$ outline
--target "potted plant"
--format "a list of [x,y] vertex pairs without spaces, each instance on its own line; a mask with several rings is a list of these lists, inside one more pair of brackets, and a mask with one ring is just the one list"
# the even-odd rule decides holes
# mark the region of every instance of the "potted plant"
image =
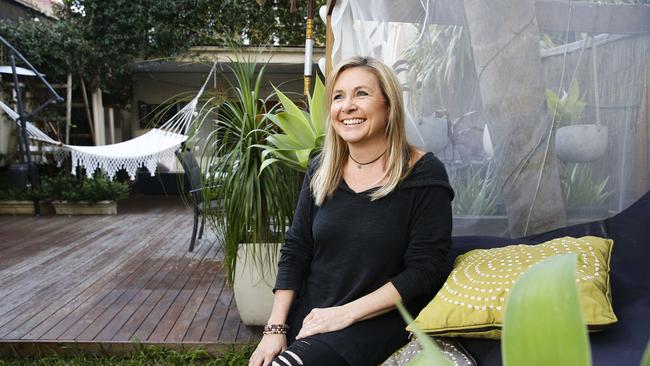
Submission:
[[127,184],[110,180],[101,173],[97,172],[92,178],[80,177],[76,177],[61,173],[52,177],[45,177],[43,180],[43,188],[53,200],[53,204],[56,214],[67,215],[108,214],[117,214],[117,201],[128,197],[129,189]]
[[229,67],[235,79],[230,88],[235,97],[212,107],[203,109],[202,123],[210,122],[210,116],[216,116],[216,124],[207,139],[201,157],[202,162],[213,174],[208,174],[203,186],[208,188],[203,190],[206,202],[220,199],[223,203],[223,212],[210,214],[208,218],[222,238],[225,252],[224,259],[229,281],[233,284],[235,298],[242,321],[246,324],[264,324],[268,318],[272,302],[271,286],[274,282],[274,274],[277,267],[279,248],[294,212],[298,187],[297,174],[283,165],[267,163],[266,168],[262,170],[263,150],[254,146],[263,145],[267,137],[276,132],[277,126],[267,117],[270,111],[267,107],[270,97],[262,98],[260,91],[265,67],[238,54]]
[[568,218],[574,223],[576,223],[599,220],[608,216],[608,212],[604,205],[613,192],[608,190],[609,176],[605,177],[597,177],[593,174],[591,165],[587,164],[575,163],[573,167],[563,166],[560,171],[562,191]]
[[466,166],[453,167],[449,170],[451,183],[456,193],[455,197],[452,203],[452,210],[454,218],[454,235],[507,235],[508,231],[507,216],[499,215],[498,198],[498,188],[494,178],[495,169],[491,161],[484,164],[472,163]]
[[9,189],[0,191],[0,214],[17,215],[34,215],[34,201],[39,200],[41,204],[40,206],[41,214],[50,214],[52,210],[51,206],[45,200],[47,197],[47,193],[42,189],[40,187],[35,189],[30,187],[23,189]]

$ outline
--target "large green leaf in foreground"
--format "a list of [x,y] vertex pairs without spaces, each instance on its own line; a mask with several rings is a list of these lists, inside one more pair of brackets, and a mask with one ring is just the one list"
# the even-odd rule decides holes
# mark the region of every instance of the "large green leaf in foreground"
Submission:
[[502,353],[505,366],[564,365],[580,366],[591,365],[591,353],[585,324],[583,320],[576,283],[576,264],[577,256],[573,253],[550,258],[534,266],[525,272],[515,284],[508,299],[506,306],[502,340]]
[[642,366],[650,366],[650,342],[649,342],[646,347],[645,351],[642,358],[641,365]]

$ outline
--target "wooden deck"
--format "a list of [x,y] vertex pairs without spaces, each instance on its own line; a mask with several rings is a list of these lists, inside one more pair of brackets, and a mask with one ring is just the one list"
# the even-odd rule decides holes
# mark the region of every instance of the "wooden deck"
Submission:
[[231,288],[225,284],[225,274],[222,267],[222,252],[216,236],[208,230],[202,240],[198,241],[193,253],[187,252],[192,228],[192,212],[176,197],[144,197],[130,200],[119,206],[118,216],[44,216],[40,218],[21,216],[0,216],[0,348],[27,349],[34,345],[87,345],[103,349],[128,348],[134,341],[183,347],[201,345],[207,348],[251,343],[257,340],[259,332],[241,324]]

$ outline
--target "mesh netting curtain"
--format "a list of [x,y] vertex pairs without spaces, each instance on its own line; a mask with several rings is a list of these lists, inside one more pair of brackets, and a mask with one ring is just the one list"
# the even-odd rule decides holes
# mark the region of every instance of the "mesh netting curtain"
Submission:
[[457,196],[453,203],[455,235],[480,234],[518,237],[570,224],[604,218],[622,210],[650,188],[649,180],[647,95],[650,36],[641,23],[646,21],[647,6],[641,5],[509,0],[482,1],[414,0],[338,0],[332,12],[333,64],[353,55],[367,55],[381,59],[395,70],[403,85],[407,112],[407,129],[410,142],[436,154],[445,163]]

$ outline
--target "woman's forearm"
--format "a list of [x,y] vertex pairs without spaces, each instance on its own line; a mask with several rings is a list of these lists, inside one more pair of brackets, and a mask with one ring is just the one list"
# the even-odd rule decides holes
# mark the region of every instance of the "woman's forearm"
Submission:
[[393,284],[389,282],[380,288],[371,293],[344,305],[325,308],[314,308],[305,318],[296,339],[301,339],[316,334],[331,332],[343,329],[357,322],[383,314],[395,308],[395,304],[401,300],[401,296],[396,289]]
[[394,309],[397,302],[401,301],[401,297],[399,293],[391,282],[385,283],[385,285],[369,294],[362,297],[343,306],[346,312],[353,318],[353,322],[357,322],[371,318],[388,312]]
[[295,295],[295,290],[276,290],[274,296],[274,300],[271,314],[267,323],[268,324],[286,324],[288,313]]

